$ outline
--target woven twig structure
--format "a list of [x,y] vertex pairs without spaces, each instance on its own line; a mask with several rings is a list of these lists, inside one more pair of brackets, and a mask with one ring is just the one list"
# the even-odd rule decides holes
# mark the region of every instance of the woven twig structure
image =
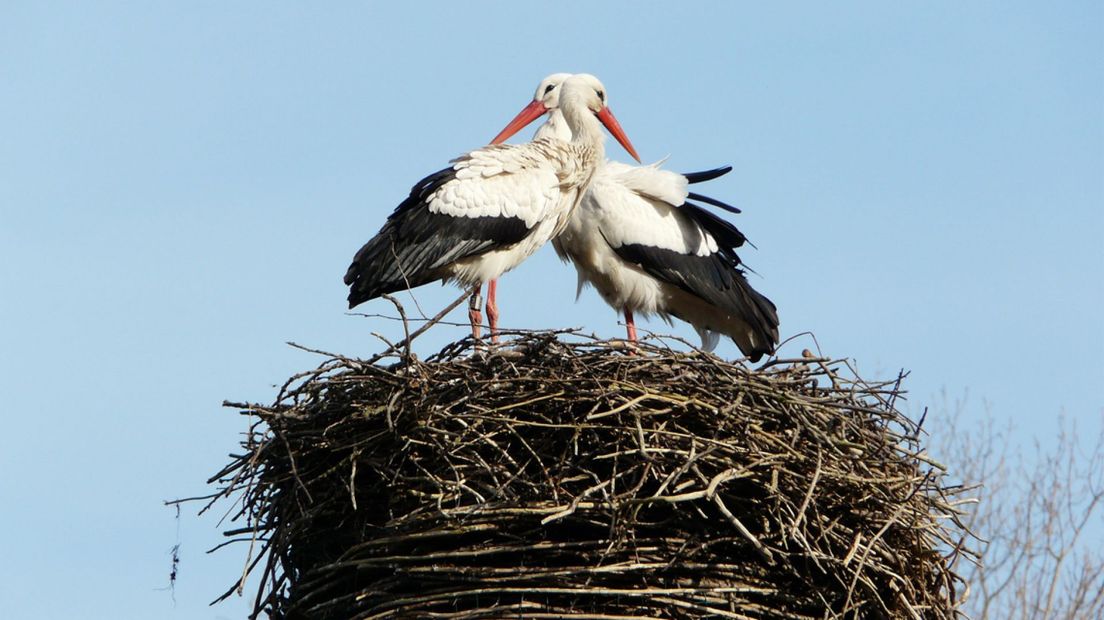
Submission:
[[706,354],[644,344],[634,349],[563,333],[530,333],[488,350],[466,339],[421,362],[401,353],[393,365],[336,357],[287,382],[273,405],[228,403],[255,420],[241,455],[211,480],[219,487],[212,502],[235,498],[242,526],[227,535],[250,542],[250,570],[261,575],[255,612],[278,618],[956,618],[958,579],[952,565],[965,537],[940,467],[922,454],[919,428],[896,409],[901,381],[865,383],[843,362],[820,359],[776,360],[756,370]]

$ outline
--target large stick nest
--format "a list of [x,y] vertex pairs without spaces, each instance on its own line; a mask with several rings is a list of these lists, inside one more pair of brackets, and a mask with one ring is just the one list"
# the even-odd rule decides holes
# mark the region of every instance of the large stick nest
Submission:
[[812,358],[775,361],[755,371],[705,354],[643,344],[631,355],[622,346],[563,334],[521,334],[506,345],[486,352],[466,339],[421,362],[405,354],[392,366],[337,357],[287,383],[272,406],[228,403],[256,419],[241,455],[215,477],[219,497],[236,497],[244,526],[227,534],[250,542],[249,570],[261,566],[256,611],[278,618],[956,618],[958,578],[952,567],[964,537],[940,468],[921,453],[918,427],[895,409],[901,382],[864,383],[843,362]]

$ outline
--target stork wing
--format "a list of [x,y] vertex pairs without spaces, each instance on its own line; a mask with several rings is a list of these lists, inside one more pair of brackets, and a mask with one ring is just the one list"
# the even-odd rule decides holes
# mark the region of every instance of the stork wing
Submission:
[[[455,165],[428,176],[413,187],[409,195],[390,216],[379,233],[358,251],[343,280],[350,286],[349,302],[351,307],[382,294],[414,287],[444,277],[443,268],[455,261],[513,245],[523,240],[559,200],[559,185],[554,171],[548,166],[532,163],[511,166],[509,157],[495,170],[473,165],[470,155],[459,159]],[[506,147],[494,150],[509,151]]]
[[[583,207],[593,214],[607,243],[621,259],[636,265],[646,273],[703,300],[727,314],[741,319],[760,335],[755,342],[776,343],[778,320],[775,305],[751,287],[741,269],[737,250],[747,239],[734,225],[690,201],[674,206],[668,202],[644,196],[615,180],[598,179],[584,198]],[[770,350],[770,346],[745,352],[753,356]]]

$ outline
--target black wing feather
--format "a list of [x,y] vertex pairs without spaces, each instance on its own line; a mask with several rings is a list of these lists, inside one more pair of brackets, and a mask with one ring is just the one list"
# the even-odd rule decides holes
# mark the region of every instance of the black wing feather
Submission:
[[731,223],[697,205],[687,202],[682,205],[679,210],[713,236],[721,248],[735,249],[742,246],[747,240],[744,234]]
[[670,250],[636,244],[623,246],[614,249],[618,256],[637,265],[652,276],[675,285],[734,316],[738,316],[756,332],[755,342],[760,344],[749,347],[737,341],[744,354],[756,361],[764,354],[769,354],[778,340],[778,319],[776,307],[770,300],[751,287],[742,271],[737,266],[739,262],[734,253],[726,251],[703,257],[683,254]]
[[[724,166],[715,169],[704,171],[685,173],[681,174],[687,179],[688,184],[696,184],[712,180],[731,172],[732,166]],[[690,192],[687,198],[711,205],[732,213],[739,214],[741,210],[719,200],[706,196],[692,192]]]
[[731,213],[738,214],[743,213],[740,209],[719,200],[693,192],[688,192],[688,199],[695,200],[714,206]]
[[732,170],[732,166],[723,166],[711,170],[686,173],[682,175],[687,178],[688,183],[693,184],[709,181],[720,177],[728,173]]
[[624,245],[613,249],[620,258],[637,265],[647,273],[658,279],[675,285],[732,315],[741,317],[757,333],[756,344],[745,350],[745,344],[737,342],[744,354],[756,361],[764,354],[769,353],[778,341],[778,319],[776,307],[770,300],[752,288],[740,266],[741,262],[735,250],[747,241],[745,236],[731,223],[697,205],[687,202],[678,210],[711,235],[719,246],[718,251],[708,256],[687,255],[676,251],[639,244]]
[[456,170],[447,168],[424,178],[413,187],[409,195],[391,214],[380,231],[358,251],[347,271],[343,281],[351,287],[348,299],[350,308],[381,295],[422,285],[442,278],[442,268],[455,261],[519,242],[530,232],[522,219],[510,217],[458,217],[429,212],[426,201],[439,187],[455,178]]

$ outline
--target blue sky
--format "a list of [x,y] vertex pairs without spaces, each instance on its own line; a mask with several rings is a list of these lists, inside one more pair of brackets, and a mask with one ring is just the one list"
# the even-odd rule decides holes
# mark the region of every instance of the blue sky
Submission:
[[[0,6],[0,369],[5,429],[1,434],[0,609],[19,618],[240,618],[247,600],[206,607],[240,571],[243,550],[204,555],[219,539],[217,523],[186,510],[178,529],[183,558],[174,600],[165,587],[178,527],[162,500],[204,492],[204,479],[224,463],[246,425],[221,400],[270,400],[282,379],[321,360],[283,344],[290,341],[356,356],[379,349],[370,331],[397,335],[395,323],[346,315],[341,278],[352,255],[417,180],[461,152],[483,145],[527,102],[540,78],[553,71],[590,72],[603,78],[618,118],[646,162],[670,155],[669,168],[685,172],[731,163],[735,171],[701,190],[744,209],[735,221],[759,248],[744,253],[755,286],[777,302],[784,337],[812,330],[826,355],[850,357],[870,377],[910,368],[911,410],[938,403],[943,389],[1014,423],[1019,442],[1050,435],[1061,412],[1088,429],[1099,426],[1104,402],[1104,14],[1101,3],[989,3],[695,4],[559,2],[554,5],[349,3],[56,3],[7,2]],[[575,274],[547,248],[501,281],[500,303],[505,327],[581,327],[606,337],[622,335],[616,316],[590,291],[574,302]],[[416,295],[431,314],[457,295],[455,289],[428,285]],[[440,327],[424,338],[423,352],[463,335],[463,328]],[[387,302],[372,302],[365,312],[389,312]],[[790,353],[812,344],[799,337]]]

